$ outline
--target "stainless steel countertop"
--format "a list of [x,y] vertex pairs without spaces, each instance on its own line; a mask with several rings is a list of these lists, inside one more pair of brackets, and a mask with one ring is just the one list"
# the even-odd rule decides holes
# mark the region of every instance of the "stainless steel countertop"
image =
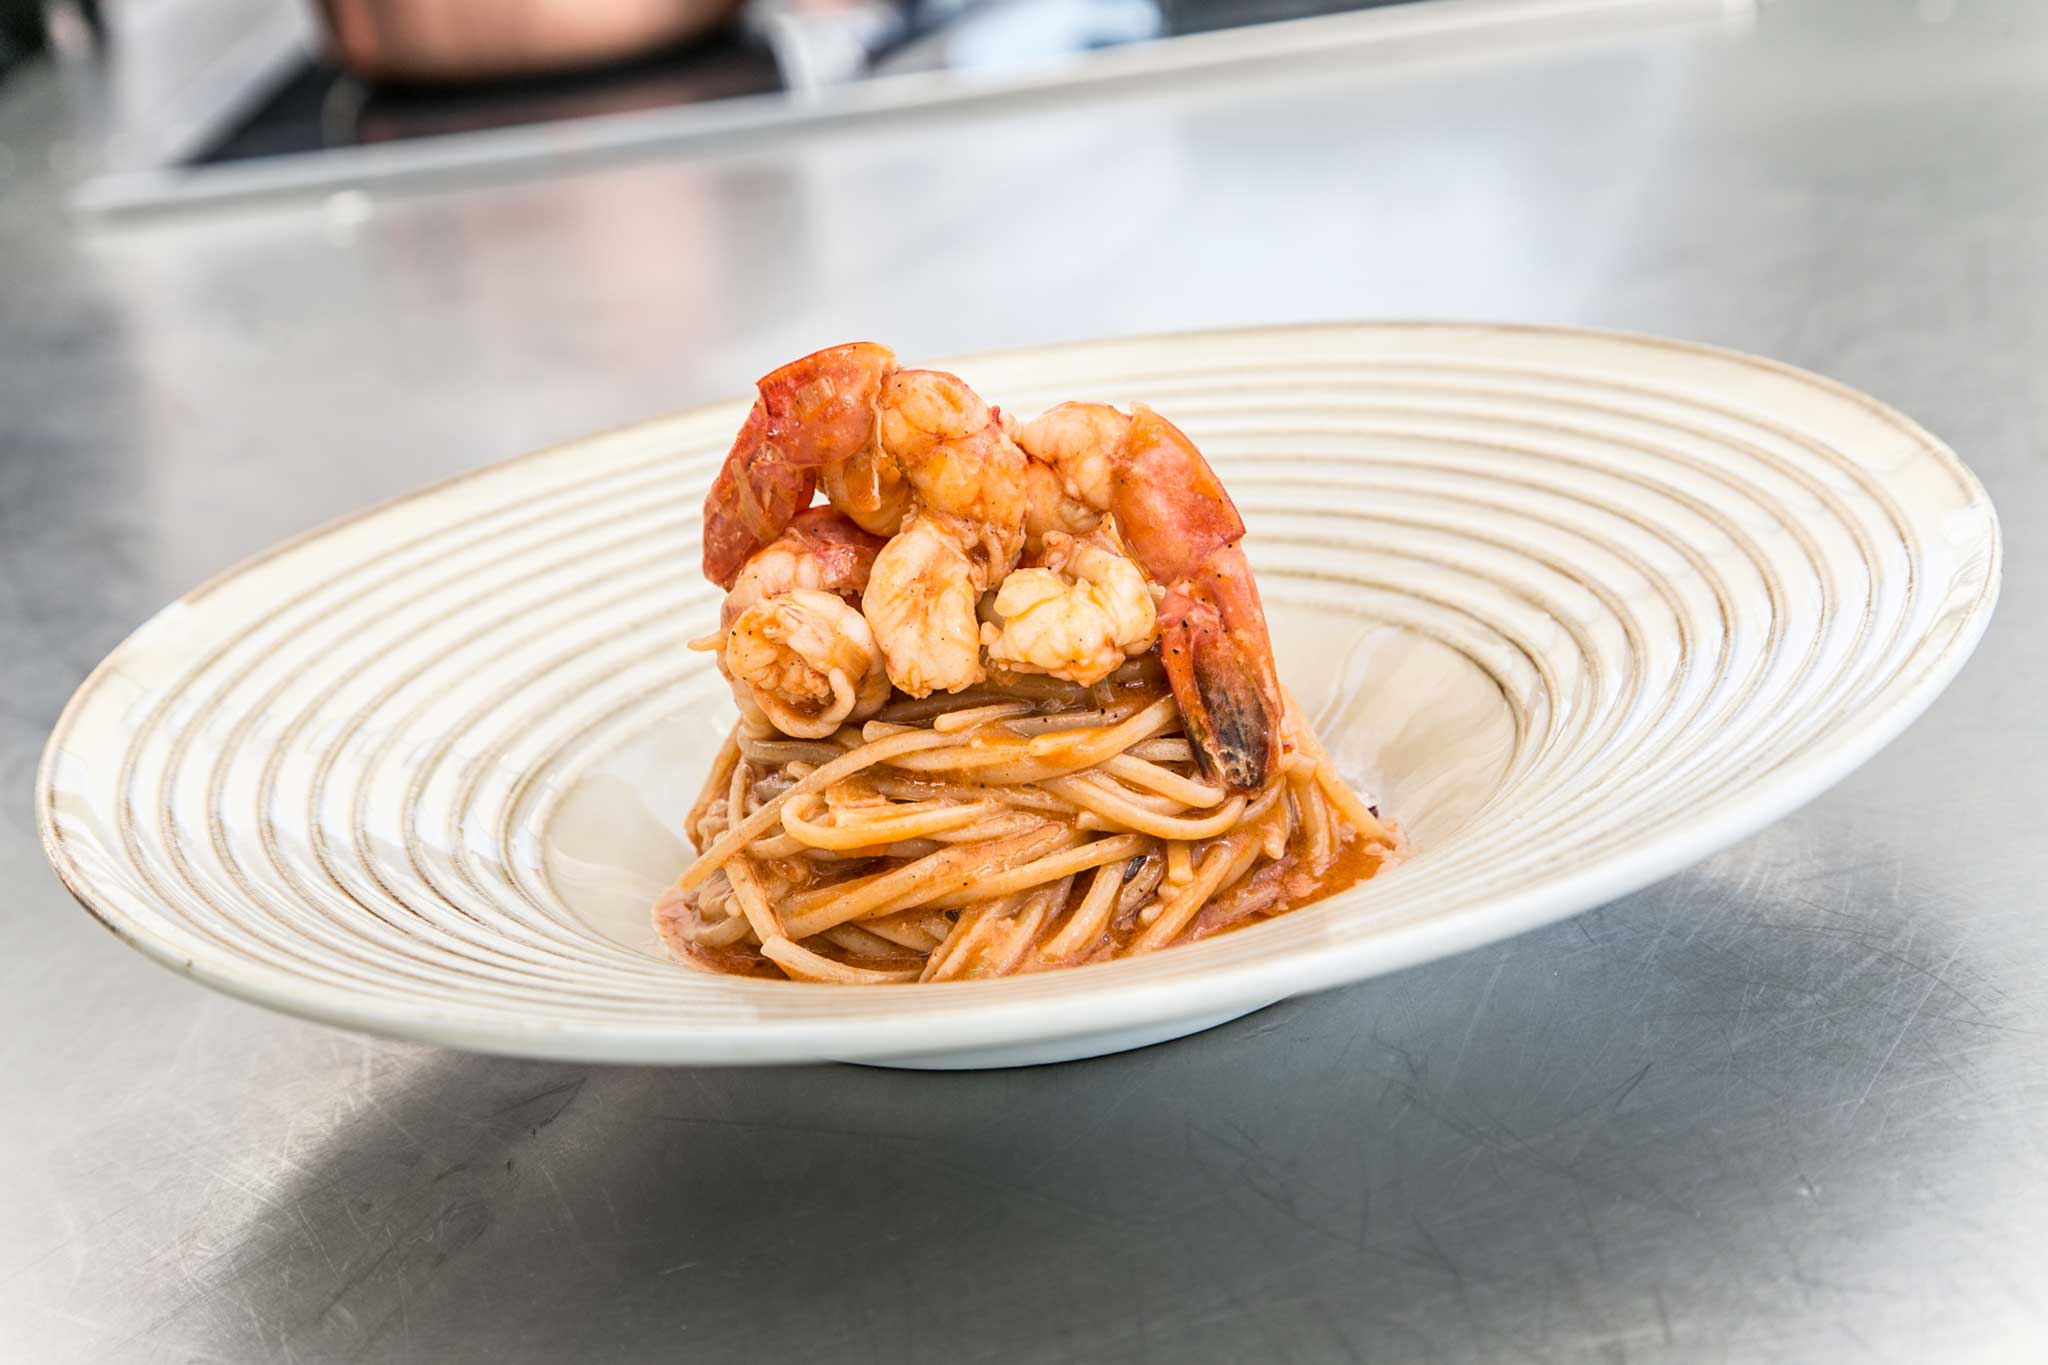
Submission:
[[[1784,0],[1744,27],[1633,35],[1511,59],[1196,79],[1170,91],[880,124],[533,182],[401,198],[259,205],[72,236],[48,172],[56,91],[32,77],[0,97],[0,734],[0,1106],[0,1355],[27,1360],[609,1359],[962,1361],[2039,1360],[2048,1349],[2048,930],[2036,853],[2048,774],[2042,515],[2048,466],[2048,14],[2023,0]],[[912,356],[1113,331],[1378,314],[1520,318],[1650,330],[1764,352],[1868,388],[1952,440],[1997,498],[2010,537],[2005,602],[1976,660],[1924,721],[1827,798],[1680,877],[1556,927],[1135,1054],[1041,1070],[938,1076],[835,1067],[759,1072],[608,1070],[487,1059],[342,1035],[211,995],[124,950],[71,905],[36,849],[29,798],[34,757],[68,691],[132,625],[195,580],[308,524],[474,463],[710,396],[813,344],[873,333]]]

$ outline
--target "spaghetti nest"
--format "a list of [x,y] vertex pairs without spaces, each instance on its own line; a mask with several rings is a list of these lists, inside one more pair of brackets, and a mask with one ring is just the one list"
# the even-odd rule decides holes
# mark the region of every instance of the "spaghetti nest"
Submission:
[[1248,794],[1205,779],[1156,655],[1135,659],[1092,687],[1039,676],[1011,676],[953,695],[894,697],[872,718],[815,740],[791,739],[760,718],[743,718],[725,741],[685,828],[699,855],[655,908],[655,923],[677,956],[706,969],[735,974],[843,984],[885,984],[992,977],[1106,960],[1194,941],[1297,907],[1370,876],[1398,850],[1398,835],[1342,781],[1290,696],[1283,707],[1279,768],[1265,788]]

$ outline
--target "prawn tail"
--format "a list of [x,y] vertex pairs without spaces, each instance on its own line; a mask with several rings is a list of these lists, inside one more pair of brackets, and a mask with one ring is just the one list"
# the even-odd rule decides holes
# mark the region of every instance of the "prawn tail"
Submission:
[[1234,546],[1218,558],[1237,562],[1211,567],[1169,588],[1160,612],[1161,649],[1170,686],[1183,715],[1185,729],[1203,775],[1238,792],[1262,791],[1276,775],[1282,748],[1282,704],[1269,641],[1254,585]]

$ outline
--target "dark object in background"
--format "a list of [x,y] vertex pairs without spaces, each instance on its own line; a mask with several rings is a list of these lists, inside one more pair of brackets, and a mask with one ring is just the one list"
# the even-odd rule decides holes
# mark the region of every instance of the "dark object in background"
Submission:
[[733,16],[740,0],[321,0],[319,5],[338,64],[365,80],[410,83],[464,82],[587,68],[627,60],[705,32]]
[[775,91],[782,88],[773,57],[764,46],[729,26],[704,37],[630,62],[553,75],[451,85],[368,85],[325,61],[301,68],[256,111],[206,148],[199,159],[206,163],[239,161],[318,150],[658,108]]
[[1264,23],[1279,22],[1406,3],[1411,0],[1156,0],[1163,18],[1163,32],[1172,36],[1215,31]]
[[[1051,67],[1085,50],[1141,44],[1162,37],[1403,3],[1413,0],[746,0],[744,13],[692,36],[613,63],[539,76],[427,83],[365,80],[328,57],[301,57],[260,100],[180,159],[185,167],[254,163],[376,144],[402,143],[473,130],[544,126],[594,115],[690,108],[779,92],[802,96],[832,87],[920,72],[952,72],[996,80]],[[320,0],[331,11],[353,4],[394,5],[410,0]],[[877,23],[882,13],[895,14],[896,23]],[[534,0],[511,0],[508,11]]]
[[42,43],[41,6],[39,0],[0,0],[0,77],[21,60],[39,50]]

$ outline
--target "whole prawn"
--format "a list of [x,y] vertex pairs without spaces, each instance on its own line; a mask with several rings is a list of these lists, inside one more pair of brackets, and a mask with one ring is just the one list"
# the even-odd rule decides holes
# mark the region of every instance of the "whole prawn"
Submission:
[[1166,591],[1158,613],[1162,661],[1203,774],[1241,793],[1262,790],[1274,776],[1281,755],[1283,705],[1262,605],[1240,543],[1246,529],[1234,504],[1199,449],[1178,427],[1148,407],[1135,404],[1129,417],[1104,404],[1066,403],[1019,427],[1017,441],[1040,468],[1026,525],[1042,534],[1111,512],[1133,559]]

